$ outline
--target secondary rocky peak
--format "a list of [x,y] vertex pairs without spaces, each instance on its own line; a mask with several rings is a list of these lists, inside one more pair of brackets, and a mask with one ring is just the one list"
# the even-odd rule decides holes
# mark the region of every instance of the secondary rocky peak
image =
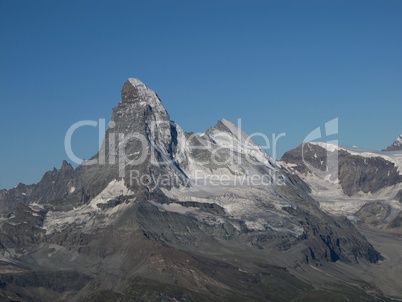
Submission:
[[402,134],[400,134],[396,139],[391,146],[387,147],[386,151],[393,151],[402,150]]
[[69,163],[65,160],[63,160],[62,165],[60,171],[73,171],[74,169],[70,163]]
[[259,146],[248,134],[241,129],[241,125],[239,124],[235,124],[232,122],[226,119],[222,119],[218,121],[218,122],[214,127],[209,129],[206,134],[212,137],[214,137],[218,136],[222,138],[226,135],[230,135],[235,140],[249,146]]
[[215,126],[209,129],[209,132],[213,131],[217,131],[221,132],[230,133],[234,135],[236,135],[240,132],[242,132],[242,131],[237,125],[226,119],[220,119]]

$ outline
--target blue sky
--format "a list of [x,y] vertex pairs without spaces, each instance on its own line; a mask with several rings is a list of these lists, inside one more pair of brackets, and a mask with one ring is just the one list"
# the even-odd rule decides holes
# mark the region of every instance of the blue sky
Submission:
[[[120,90],[127,77],[137,77],[157,92],[173,120],[186,131],[203,132],[222,118],[234,121],[241,117],[243,129],[248,133],[261,132],[269,136],[283,132],[287,135],[278,142],[278,155],[300,144],[309,132],[335,117],[339,118],[339,144],[379,150],[390,144],[402,130],[402,1],[341,1],[299,1],[188,1],[102,1],[68,0],[34,1],[0,0],[0,88],[1,114],[0,188],[11,188],[20,182],[31,183],[39,181],[45,171],[61,165],[62,160],[67,158],[64,148],[64,136],[70,125],[80,120],[109,118],[120,97]],[[77,155],[87,159],[97,151],[97,130],[89,127],[73,137],[73,147]]]

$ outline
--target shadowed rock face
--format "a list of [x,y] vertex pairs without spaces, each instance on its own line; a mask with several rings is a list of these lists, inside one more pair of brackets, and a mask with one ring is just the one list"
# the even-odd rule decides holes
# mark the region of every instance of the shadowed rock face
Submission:
[[[402,182],[402,178],[398,171],[397,167],[392,163],[380,157],[365,157],[352,154],[345,150],[340,149],[338,153],[338,178],[343,191],[346,195],[351,196],[359,192],[369,193],[373,193],[385,188]],[[324,171],[327,163],[327,150],[319,145],[311,144],[306,144],[303,149],[305,153],[302,153],[302,145],[293,150],[286,152],[283,156],[281,160],[287,163],[294,165],[293,169],[300,173],[305,175],[310,172],[309,168],[305,163],[311,164],[314,168]]]
[[386,187],[392,186],[402,181],[402,177],[400,176],[397,168],[393,163],[389,162],[382,158],[378,157],[366,158],[359,156],[351,155],[347,152],[341,150],[339,154],[339,179],[344,192],[350,196],[360,191],[365,193],[376,192]]
[[402,203],[402,190],[399,190],[395,197],[395,199]]
[[[16,301],[106,301],[217,300],[261,301],[270,300],[285,301],[300,297],[319,295],[312,285],[296,278],[292,273],[297,268],[318,274],[309,265],[325,270],[328,263],[377,263],[382,257],[353,226],[345,217],[335,218],[321,211],[317,202],[309,195],[310,189],[302,179],[279,166],[253,142],[246,144],[248,136],[227,120],[221,121],[201,136],[183,132],[170,118],[156,94],[137,79],[130,79],[124,84],[121,94],[122,100],[113,110],[112,123],[106,134],[101,150],[90,160],[96,160],[95,164],[84,164],[74,169],[66,162],[58,169],[46,173],[38,184],[29,186],[21,185],[14,189],[0,191],[0,201],[3,217],[0,223],[0,268],[0,280],[1,296]],[[198,184],[190,175],[198,168],[205,176],[227,173],[232,181],[239,176],[258,175],[271,181],[262,185],[224,185]],[[131,183],[129,169],[134,169],[141,175],[153,180],[165,174],[178,180],[172,184]],[[145,151],[144,159],[136,165],[119,161],[122,152],[131,160],[140,158]],[[324,293],[347,286],[334,279],[330,288],[323,289]],[[213,155],[222,160],[217,163],[210,160]],[[357,290],[357,296],[366,295],[363,290]],[[115,141],[120,134],[125,140]],[[371,296],[379,294],[373,289]],[[298,158],[292,152],[291,158]]]
[[293,164],[293,167],[297,172],[305,175],[310,172],[309,167],[305,164],[307,163],[317,170],[321,171],[325,171],[327,164],[327,150],[317,145],[307,143],[298,146],[297,148],[286,152],[282,157],[281,160],[289,164]]
[[70,192],[69,191],[73,184],[71,179],[74,172],[73,167],[64,160],[60,169],[53,168],[53,170],[46,172],[39,183],[34,185],[28,185],[20,184],[16,187],[10,190],[0,190],[0,209],[5,210],[13,207],[16,202],[26,204],[33,202],[40,202],[47,203],[50,201],[60,198],[64,198],[68,196]]
[[16,274],[8,273],[0,275],[0,297],[2,301],[54,301],[61,298],[67,300],[73,298],[75,294],[83,288],[87,283],[91,281],[90,277],[76,271],[63,271],[53,272],[31,271],[27,271]]
[[384,151],[397,151],[402,150],[402,145],[400,144],[396,145],[392,145],[387,147]]

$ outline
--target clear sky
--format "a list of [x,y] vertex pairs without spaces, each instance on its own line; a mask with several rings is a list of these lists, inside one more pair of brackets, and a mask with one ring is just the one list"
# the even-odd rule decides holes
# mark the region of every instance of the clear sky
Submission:
[[[170,0],[114,1],[59,0],[43,1],[0,0],[0,93],[1,111],[0,188],[11,188],[20,182],[31,183],[39,181],[45,171],[61,165],[62,160],[67,158],[64,148],[64,136],[71,124],[84,119],[111,118],[111,109],[119,101],[121,87],[128,77],[137,77],[157,92],[173,120],[186,131],[203,132],[222,118],[234,121],[241,117],[243,129],[248,133],[261,132],[269,135],[283,132],[287,135],[278,142],[278,156],[300,144],[310,131],[335,117],[339,118],[339,144],[372,149],[386,148],[402,131],[402,1],[341,0],[215,1]],[[97,130],[89,127],[73,136],[73,147],[77,155],[87,159],[97,151]]]

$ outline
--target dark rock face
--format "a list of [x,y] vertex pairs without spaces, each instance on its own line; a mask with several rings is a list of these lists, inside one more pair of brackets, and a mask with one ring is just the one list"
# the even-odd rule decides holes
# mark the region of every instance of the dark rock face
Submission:
[[[236,134],[230,121],[221,121],[202,136],[185,133],[172,121],[155,93],[138,80],[130,78],[124,85],[121,93],[122,101],[113,110],[112,123],[106,134],[101,150],[92,159],[94,164],[84,163],[74,170],[66,161],[59,169],[47,172],[38,184],[29,186],[21,185],[14,189],[0,191],[0,202],[3,218],[0,222],[0,267],[5,268],[0,275],[0,296],[13,301],[111,301],[212,300],[243,301],[290,300],[300,297],[318,297],[313,286],[296,278],[290,271],[296,267],[324,266],[328,262],[358,263],[362,261],[374,263],[383,258],[353,226],[346,218],[334,218],[321,211],[317,202],[309,194],[311,189],[302,179],[279,166],[257,147],[244,145],[244,133]],[[206,173],[219,175],[223,170],[232,176],[250,171],[273,181],[264,185],[222,186],[200,186],[188,180],[194,166]],[[132,183],[131,169],[153,181],[166,174],[177,181],[155,187],[153,183]],[[223,146],[217,134],[223,133],[242,147],[235,150]],[[295,151],[286,155],[297,164],[296,169],[304,171]],[[392,176],[385,177],[384,183],[393,183],[393,167],[380,161]],[[213,155],[222,161],[202,164]],[[347,179],[354,189],[363,185]],[[235,155],[230,163],[225,163],[232,151]],[[322,150],[316,149],[319,158],[324,160]],[[333,288],[346,285],[332,284]],[[367,295],[362,289],[358,294]],[[251,154],[249,162],[244,159]],[[245,147],[248,153],[242,153]]]
[[18,252],[22,252],[27,248],[40,241],[44,232],[41,227],[42,227],[44,218],[46,215],[46,211],[42,209],[38,209],[34,210],[31,208],[22,204],[18,204],[13,212],[9,214],[9,218],[5,222],[0,225],[0,241],[4,254],[4,249],[12,249]]
[[47,203],[52,200],[60,198],[64,198],[70,194],[69,188],[73,187],[75,185],[72,179],[74,173],[74,169],[70,164],[65,161],[64,160],[61,167],[59,170],[55,168],[51,171],[46,172],[42,179],[35,188],[35,190],[28,197],[34,202],[43,203]]
[[392,146],[388,146],[384,151],[397,151],[402,150],[402,145],[390,145]]
[[394,185],[402,181],[402,178],[399,174],[397,168],[394,164],[380,157],[366,158],[360,156],[350,155],[348,152],[341,150],[339,158],[339,177],[341,185],[345,193],[350,196],[360,191],[365,192],[363,193],[375,192],[383,188]]
[[73,178],[74,174],[74,170],[72,166],[65,161],[64,160],[60,169],[54,169],[45,173],[41,180],[38,184],[28,185],[20,184],[15,188],[8,190],[0,190],[0,209],[3,211],[11,210],[19,203],[23,204],[38,203],[46,204],[57,203],[57,200],[61,200],[68,199],[73,193],[71,189],[76,185],[76,180]]
[[0,190],[0,209],[3,211],[10,208],[14,207],[16,203],[20,203],[25,204],[29,202],[29,196],[32,192],[35,187],[35,185],[27,185],[19,183],[15,188],[8,190]]
[[306,174],[310,172],[310,171],[305,162],[311,165],[315,168],[321,171],[325,171],[327,163],[327,151],[323,148],[317,145],[307,143],[298,146],[297,148],[286,152],[282,157],[281,160],[287,163],[294,164],[293,168],[300,174]]
[[290,211],[294,216],[298,218],[305,231],[299,240],[305,240],[307,247],[305,250],[305,259],[307,263],[318,263],[322,260],[333,262],[339,261],[350,262],[359,262],[359,259],[369,261],[375,263],[383,258],[366,240],[355,228],[349,220],[345,216],[335,217],[331,217],[319,211],[307,212],[300,209],[294,210],[288,207],[287,211]]
[[[344,193],[349,196],[351,196],[359,192],[369,193],[373,193],[385,188],[402,182],[402,177],[399,173],[397,167],[392,163],[380,157],[365,157],[351,154],[345,150],[341,149],[338,153],[338,178]],[[310,172],[309,168],[306,166],[305,162],[309,163],[315,168],[324,171],[327,163],[327,150],[318,145],[312,144],[305,144],[304,149],[302,145],[295,149],[285,153],[281,160],[287,163],[294,164],[293,169],[302,174],[306,174]],[[302,153],[304,156],[304,163]]]
[[402,190],[399,190],[395,197],[395,199],[400,201],[402,204]]
[[402,212],[400,212],[388,225],[387,227],[391,229],[393,229],[397,228],[401,230],[402,228]]
[[38,271],[34,272],[27,271],[22,273],[14,274],[8,273],[4,274],[0,274],[0,297],[2,301],[55,301],[59,299],[69,300],[90,281],[90,277],[75,271],[49,272]]

